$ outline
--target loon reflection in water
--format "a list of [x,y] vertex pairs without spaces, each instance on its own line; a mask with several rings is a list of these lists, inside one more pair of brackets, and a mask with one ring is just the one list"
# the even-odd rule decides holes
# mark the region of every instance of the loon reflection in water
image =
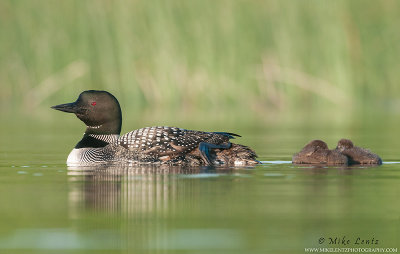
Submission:
[[[70,192],[75,194],[71,196],[70,202],[76,214],[80,212],[76,210],[82,209],[82,204],[85,209],[93,209],[99,211],[106,211],[110,213],[116,213],[122,210],[126,213],[132,214],[167,211],[171,201],[175,200],[177,195],[192,195],[190,189],[194,188],[193,183],[202,184],[198,179],[219,177],[221,173],[228,175],[235,169],[231,168],[223,168],[201,167],[173,166],[164,164],[162,165],[155,165],[117,166],[113,165],[109,166],[102,165],[100,166],[68,167],[69,180],[71,181]],[[186,192],[182,193],[178,190],[183,188],[182,184]],[[179,188],[177,182],[181,184]],[[194,204],[197,199],[193,199]],[[232,177],[231,181],[235,181]]]

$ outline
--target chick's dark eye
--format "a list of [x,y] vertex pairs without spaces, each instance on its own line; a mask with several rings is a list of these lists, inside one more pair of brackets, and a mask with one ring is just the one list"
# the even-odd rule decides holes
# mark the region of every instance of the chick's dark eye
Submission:
[[96,102],[92,102],[91,105],[94,106],[96,105]]

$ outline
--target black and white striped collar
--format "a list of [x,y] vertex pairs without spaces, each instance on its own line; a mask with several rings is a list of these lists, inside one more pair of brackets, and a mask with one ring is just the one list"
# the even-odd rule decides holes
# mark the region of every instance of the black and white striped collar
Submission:
[[112,143],[116,142],[118,139],[119,135],[115,134],[107,134],[109,135],[103,134],[85,134],[78,144],[74,147],[77,149],[82,148],[95,148],[104,147],[109,144]]

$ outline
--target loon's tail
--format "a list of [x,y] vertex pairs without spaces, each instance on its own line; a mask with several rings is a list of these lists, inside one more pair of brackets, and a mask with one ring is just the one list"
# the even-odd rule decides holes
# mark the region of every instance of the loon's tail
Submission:
[[230,139],[235,139],[235,137],[242,137],[239,135],[234,133],[226,132],[213,132],[213,133],[226,136],[227,137]]

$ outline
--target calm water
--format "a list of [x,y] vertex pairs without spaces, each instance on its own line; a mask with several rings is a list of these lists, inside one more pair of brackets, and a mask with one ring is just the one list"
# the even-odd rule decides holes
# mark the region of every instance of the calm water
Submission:
[[[400,248],[400,205],[399,201],[400,187],[400,152],[400,138],[394,128],[383,131],[376,127],[354,126],[346,128],[329,128],[311,129],[307,126],[294,128],[251,128],[238,130],[245,137],[237,141],[254,147],[265,164],[252,168],[221,169],[203,168],[114,168],[68,169],[65,164],[66,157],[83,132],[78,126],[68,129],[72,126],[60,127],[66,123],[55,123],[45,128],[38,123],[29,129],[36,134],[31,138],[27,133],[25,124],[2,126],[0,137],[0,253],[305,253],[304,248],[319,247],[347,247]],[[371,148],[387,162],[383,166],[370,168],[354,167],[347,168],[335,167],[316,168],[294,166],[289,163],[292,154],[313,138],[325,139],[332,148],[340,137],[350,137],[359,145]],[[328,243],[334,237],[349,239],[350,245]],[[369,240],[369,244],[355,244],[358,239]]]

